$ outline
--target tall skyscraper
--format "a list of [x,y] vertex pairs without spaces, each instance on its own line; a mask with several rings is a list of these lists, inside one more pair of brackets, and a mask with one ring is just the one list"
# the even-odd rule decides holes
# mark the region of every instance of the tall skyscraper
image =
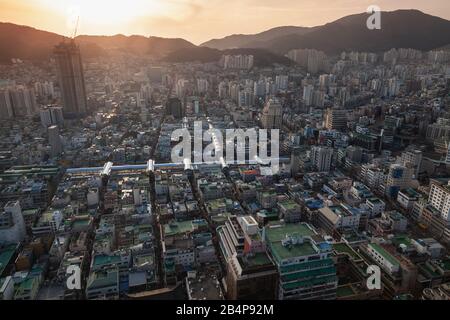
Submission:
[[59,82],[63,103],[63,109],[66,114],[79,115],[85,114],[87,111],[87,101],[84,76],[80,50],[73,40],[69,42],[63,42],[56,46],[54,50],[55,59],[56,59]]
[[266,104],[264,108],[261,116],[261,120],[263,128],[268,129],[280,129],[282,125],[282,117],[283,113],[282,110],[282,106],[279,101],[275,98],[271,98]]

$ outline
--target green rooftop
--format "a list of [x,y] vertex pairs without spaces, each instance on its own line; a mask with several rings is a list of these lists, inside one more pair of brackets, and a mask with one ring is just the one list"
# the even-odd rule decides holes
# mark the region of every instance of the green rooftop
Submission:
[[82,228],[87,227],[90,223],[91,221],[89,217],[85,218],[79,218],[73,221],[72,226],[74,228]]
[[369,246],[376,251],[393,265],[398,266],[400,266],[400,264],[398,260],[392,255],[379,245],[375,243],[370,243]]
[[440,261],[439,265],[445,272],[450,271],[450,258],[447,258]]
[[397,247],[402,244],[408,247],[411,246],[411,240],[408,236],[404,235],[397,235],[399,236],[395,236],[392,240],[392,243]]
[[362,259],[350,246],[345,243],[336,243],[332,245],[334,251],[338,253],[344,253],[348,255],[354,260],[360,260]]
[[290,199],[286,200],[281,202],[279,202],[279,205],[283,207],[288,210],[300,210],[301,208],[296,202]]
[[268,224],[265,229],[266,235],[267,240],[271,242],[283,240],[287,234],[291,234],[295,233],[301,236],[311,236],[315,234],[314,230],[308,225],[304,223],[296,224],[285,224],[281,225],[279,222],[275,221]]
[[314,235],[314,231],[306,224],[302,223],[303,224],[286,224],[278,226],[271,224],[265,228],[266,239],[274,257],[276,259],[280,262],[285,259],[312,255],[317,252],[311,243],[306,239],[303,243],[288,245],[283,245],[282,240],[286,239],[286,236],[307,237]]
[[28,278],[21,282],[17,289],[15,293],[15,299],[20,299],[28,296],[33,294],[34,291],[38,289],[39,284],[39,280],[38,277],[28,277]]
[[261,252],[263,253],[256,253],[256,254],[252,256],[240,257],[238,258],[241,262],[243,264],[248,268],[261,266],[268,265],[272,264],[269,258],[265,252]]
[[112,268],[105,271],[92,272],[89,277],[87,281],[87,288],[88,290],[92,290],[96,288],[102,288],[117,285],[119,280],[117,268]]
[[164,227],[164,234],[166,237],[169,236],[174,236],[176,235],[194,231],[194,227],[192,223],[192,221],[179,221],[175,222],[171,222],[170,224],[165,224]]
[[38,214],[40,209],[26,209],[28,210],[24,210],[23,209],[22,214],[24,217],[29,216],[33,216]]
[[117,255],[110,255],[112,256],[106,255],[97,255],[94,257],[93,266],[96,267],[100,267],[106,265],[115,264],[120,262],[121,261],[121,257]]

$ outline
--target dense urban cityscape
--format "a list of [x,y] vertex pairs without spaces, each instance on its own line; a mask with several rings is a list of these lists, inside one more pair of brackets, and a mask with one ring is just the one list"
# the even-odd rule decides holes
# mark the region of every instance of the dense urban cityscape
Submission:
[[[105,57],[85,57],[76,39],[65,38],[52,48],[51,57],[38,63],[16,57],[0,68],[0,300],[141,300],[145,299],[208,300],[450,300],[450,51],[447,47],[430,50],[395,48],[379,52],[349,50],[333,55],[314,48],[291,49],[283,56],[289,63],[259,63],[257,54],[222,54],[216,62],[170,62],[118,49]],[[229,129],[279,130],[279,147],[275,171],[260,158],[249,159],[250,145],[222,138]],[[197,146],[179,162],[172,162],[172,149],[180,142],[171,136],[176,129],[187,129],[194,137],[194,122],[202,125],[201,153],[212,141],[223,140],[227,151],[214,162],[193,161]],[[230,151],[247,155],[246,162],[228,161]],[[208,129],[224,134],[207,140]],[[370,283],[371,269],[380,277]]]

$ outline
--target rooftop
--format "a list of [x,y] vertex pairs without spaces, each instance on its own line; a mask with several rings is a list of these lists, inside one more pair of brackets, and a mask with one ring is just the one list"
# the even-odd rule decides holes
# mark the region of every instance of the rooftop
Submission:
[[223,299],[223,295],[221,291],[219,281],[215,275],[211,274],[205,274],[197,275],[193,278],[188,277],[186,281],[187,281],[187,288],[189,291],[189,295],[192,300],[219,300]]
[[305,241],[289,245],[282,244],[286,237],[294,237],[301,238],[313,236],[315,233],[310,226],[304,223],[300,224],[287,224],[275,226],[274,225],[266,227],[265,234],[266,232],[266,238],[274,258],[279,262],[285,259],[312,255],[317,253],[317,251],[308,239],[303,239]]
[[380,254],[384,259],[388,260],[391,264],[396,266],[400,266],[400,262],[392,255],[382,247],[379,245],[375,243],[370,243],[369,246]]
[[201,225],[207,223],[203,220],[191,220],[189,221],[174,221],[170,223],[163,226],[164,230],[164,234],[166,237],[169,236],[173,236],[186,233],[195,231],[197,227]]
[[362,259],[350,246],[345,243],[336,243],[332,245],[334,251],[338,253],[344,253],[348,255],[354,260],[360,260]]
[[355,292],[351,286],[349,285],[344,285],[342,286],[338,286],[337,289],[336,294],[338,298],[341,297],[351,296],[355,294]]
[[245,267],[249,268],[267,265],[272,265],[271,261],[265,252],[260,252],[262,253],[257,253],[253,255],[249,255],[242,257],[238,257],[240,263]]
[[118,255],[95,255],[93,261],[93,266],[96,267],[100,267],[105,265],[109,265],[118,263],[121,261],[121,257]]
[[119,280],[119,276],[117,268],[112,268],[105,271],[100,271],[92,272],[89,277],[86,284],[87,288],[91,290],[95,288],[101,288],[109,286],[118,285]]

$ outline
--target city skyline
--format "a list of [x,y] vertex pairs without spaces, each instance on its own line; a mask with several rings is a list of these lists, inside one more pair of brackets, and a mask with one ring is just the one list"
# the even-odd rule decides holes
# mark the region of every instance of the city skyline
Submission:
[[[0,22],[0,304],[5,300],[114,300],[114,305],[143,299],[147,308],[162,307],[165,313],[215,319],[214,315],[269,316],[283,319],[295,314],[275,300],[450,300],[450,21],[429,14],[448,15],[440,0],[406,10],[394,10],[407,2],[398,0],[395,6],[351,0],[336,0],[331,7],[320,7],[311,0],[258,0],[220,2],[216,0],[55,1],[35,0],[34,5],[0,0],[0,7],[13,14],[18,5],[22,13],[67,32],[50,33],[24,26]],[[241,35],[205,42],[201,48],[185,40],[137,36],[81,36],[90,29],[115,33],[115,28],[148,28],[155,22],[160,28],[151,30],[159,35],[194,38],[291,24],[299,8],[310,9],[310,25],[332,22],[314,28],[286,27],[255,35]],[[377,5],[383,12],[366,12],[364,6]],[[83,9],[72,7],[67,17],[62,13],[76,1]],[[304,312],[301,302],[291,305]]]
[[[325,6],[309,0],[295,1],[290,0],[276,1],[271,0],[259,1],[240,1],[234,0],[223,3],[219,1],[175,0],[164,1],[156,0],[133,0],[131,4],[124,8],[121,1],[73,1],[69,0],[57,1],[40,0],[32,2],[20,0],[0,0],[0,21],[25,25],[71,37],[75,29],[76,17],[80,16],[78,34],[101,35],[113,35],[117,34],[155,36],[174,38],[183,38],[196,44],[200,44],[211,39],[220,38],[234,34],[252,34],[264,31],[275,27],[288,25],[309,27],[321,25],[331,22],[347,15],[365,12],[368,6],[377,5],[384,11],[413,8],[446,19],[450,19],[450,9],[445,0],[421,1],[397,1],[393,4],[389,1],[364,1],[341,0]],[[223,12],[233,13],[223,17]],[[41,19],[44,14],[47,18]]]

